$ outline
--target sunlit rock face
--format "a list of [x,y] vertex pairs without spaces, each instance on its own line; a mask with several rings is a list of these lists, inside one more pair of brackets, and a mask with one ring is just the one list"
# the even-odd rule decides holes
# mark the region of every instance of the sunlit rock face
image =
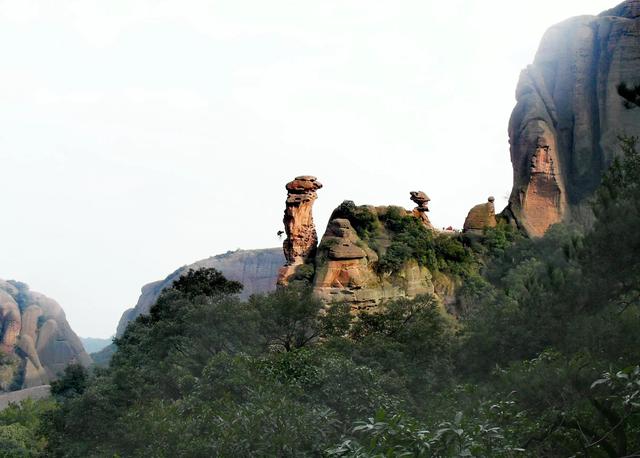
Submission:
[[497,225],[494,202],[494,197],[489,197],[487,203],[474,206],[469,212],[465,220],[463,227],[463,232],[481,232],[486,228],[494,227]]
[[[332,218],[323,237],[315,260],[316,270],[314,281],[314,293],[326,303],[337,302],[345,302],[350,304],[353,311],[365,310],[376,306],[387,300],[405,297],[414,297],[419,294],[434,293],[435,290],[431,272],[425,267],[419,266],[415,260],[408,260],[398,271],[391,273],[381,273],[376,271],[376,264],[379,258],[377,252],[358,236],[348,219],[339,217]],[[391,245],[392,235],[379,224],[375,243],[378,247]],[[377,218],[388,210],[388,207],[369,207],[369,211]],[[405,210],[407,216],[413,213]]]
[[530,236],[541,236],[554,223],[568,220],[588,224],[591,218],[588,201],[599,184],[603,173],[619,153],[618,135],[640,135],[640,108],[629,108],[617,91],[621,82],[632,87],[640,83],[640,0],[629,0],[597,16],[582,16],[570,19],[550,28],[543,38],[533,64],[522,71],[516,92],[517,103],[509,122],[509,132],[514,179],[514,183],[507,211]]
[[314,224],[312,211],[314,202],[317,198],[317,190],[322,189],[322,184],[314,176],[299,176],[286,184],[287,196],[283,221],[287,237],[283,244],[283,249],[286,263],[279,272],[278,285],[286,285],[295,274],[299,267],[306,263],[314,256],[318,241],[317,233]]
[[5,366],[0,382],[3,390],[32,387],[46,384],[62,372],[69,363],[77,363],[87,366],[92,362],[80,341],[67,322],[64,312],[57,302],[39,293],[31,291],[28,286],[20,282],[0,280],[0,351],[17,362],[9,371]]

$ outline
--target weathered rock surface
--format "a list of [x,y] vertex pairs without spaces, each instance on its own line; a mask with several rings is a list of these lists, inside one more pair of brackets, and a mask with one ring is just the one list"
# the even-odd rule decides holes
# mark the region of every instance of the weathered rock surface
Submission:
[[67,322],[64,312],[58,303],[39,293],[31,291],[28,286],[20,282],[0,280],[0,339],[2,352],[19,358],[18,363],[11,374],[4,374],[4,377],[13,377],[13,384],[26,388],[43,385],[54,379],[69,363],[78,363],[87,366],[91,363],[91,359],[84,349],[79,339]]
[[[393,242],[394,236],[381,222],[391,207],[406,217],[410,216],[422,221],[421,215],[394,207],[355,206],[354,202],[346,201],[335,210],[319,245],[315,259],[315,273],[313,284],[314,293],[326,303],[339,302],[350,303],[353,312],[373,308],[389,300],[405,297],[412,298],[420,294],[428,294],[451,293],[453,282],[445,281],[446,285],[442,284],[445,276],[438,273],[437,280],[427,267],[419,265],[415,259],[409,259],[396,271],[389,273],[378,272],[376,266],[379,260],[379,252],[384,253]],[[361,238],[349,219],[344,216],[348,213],[354,221],[366,226],[367,240]],[[441,298],[444,305],[456,298],[442,294]],[[428,198],[417,204],[424,208]]]
[[487,203],[474,206],[469,212],[465,220],[463,227],[463,232],[481,232],[488,227],[495,227],[497,223],[495,214],[494,197],[490,196],[488,199]]
[[239,250],[211,257],[180,268],[169,275],[164,279],[143,286],[141,294],[135,307],[125,311],[119,322],[116,336],[120,337],[124,332],[128,323],[140,315],[148,313],[151,307],[157,300],[161,292],[190,269],[209,268],[214,268],[222,272],[226,278],[241,282],[244,286],[240,297],[245,299],[253,294],[265,292],[275,289],[278,271],[285,261],[281,248],[272,248],[270,249],[246,250]]
[[410,191],[410,199],[418,205],[413,211],[413,214],[420,219],[425,226],[430,229],[434,229],[426,213],[429,212],[428,204],[430,199],[424,192],[420,191]]
[[541,236],[551,224],[567,220],[588,224],[590,220],[588,201],[599,184],[603,173],[618,155],[618,135],[640,135],[640,108],[629,109],[617,89],[622,82],[632,87],[640,83],[640,0],[629,0],[597,16],[582,16],[570,19],[550,28],[543,38],[533,64],[522,71],[516,92],[517,103],[510,120],[509,132],[514,179],[514,183],[506,214],[514,217],[518,224],[531,236]]
[[287,237],[283,243],[283,249],[286,263],[281,269],[278,276],[278,285],[286,285],[295,274],[298,267],[304,264],[315,255],[318,240],[312,213],[313,204],[317,197],[317,190],[322,188],[322,184],[314,176],[299,176],[286,185],[287,195],[286,204],[283,221]]

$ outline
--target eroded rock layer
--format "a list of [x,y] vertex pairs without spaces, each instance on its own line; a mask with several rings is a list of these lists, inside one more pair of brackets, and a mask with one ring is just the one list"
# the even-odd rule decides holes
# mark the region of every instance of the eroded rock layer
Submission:
[[550,28],[543,38],[533,64],[522,71],[516,92],[517,103],[510,120],[509,132],[514,179],[514,183],[507,211],[530,236],[541,236],[551,224],[566,220],[589,224],[588,200],[600,182],[603,172],[619,153],[618,135],[640,135],[640,108],[630,106],[619,93],[621,83],[631,87],[640,84],[640,0],[629,0],[597,16],[582,16],[570,19]]
[[314,256],[318,241],[312,213],[313,204],[317,198],[317,190],[322,189],[322,185],[314,176],[299,176],[286,185],[287,195],[286,204],[283,221],[287,237],[283,243],[283,247],[286,263],[279,272],[278,285],[286,285],[299,267]]
[[463,227],[463,232],[482,232],[485,228],[494,227],[497,225],[494,202],[495,198],[491,196],[488,199],[487,203],[474,206],[469,212],[465,220]]
[[[356,206],[352,201],[344,201],[333,213],[315,256],[315,272],[312,283],[315,294],[326,303],[348,303],[354,313],[361,310],[372,309],[389,300],[400,298],[412,298],[421,294],[434,294],[447,306],[455,300],[453,281],[442,274],[433,272],[413,258],[407,257],[395,262],[393,253],[406,248],[400,240],[403,236],[400,226],[416,224],[424,226],[423,211],[411,211],[391,206]],[[428,200],[427,198],[417,203],[424,209]],[[422,228],[422,232],[428,237],[432,230]]]
[[15,364],[7,364],[0,372],[0,391],[21,388],[28,388],[46,384],[62,372],[69,363],[77,363],[87,366],[91,363],[91,359],[84,349],[79,339],[67,322],[64,312],[58,303],[42,294],[31,291],[28,286],[20,282],[0,280],[0,350]]

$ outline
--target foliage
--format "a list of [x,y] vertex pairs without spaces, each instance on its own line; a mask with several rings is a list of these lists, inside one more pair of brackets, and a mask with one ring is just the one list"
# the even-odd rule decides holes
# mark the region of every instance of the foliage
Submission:
[[18,404],[12,404],[0,412],[0,458],[16,458],[20,457],[29,458],[44,456],[43,452],[46,444],[45,439],[40,432],[41,419],[55,406],[51,400],[36,401],[27,399]]
[[625,82],[621,82],[617,87],[618,94],[624,99],[623,102],[624,107],[628,109],[632,109],[640,106],[640,83],[632,87],[628,86]]
[[360,238],[364,240],[367,240],[376,234],[379,230],[380,223],[379,223],[377,215],[367,206],[356,206],[353,201],[345,200],[333,212],[330,219],[339,218],[343,218],[348,219]]
[[85,367],[79,364],[71,364],[66,367],[63,375],[57,380],[51,381],[51,394],[56,397],[63,398],[67,398],[81,395],[85,390],[87,386],[89,373]]
[[0,392],[5,391],[9,391],[17,388],[20,381],[20,359],[15,355],[10,353],[6,353],[0,348]]
[[443,306],[430,295],[390,301],[377,308],[352,315],[348,305],[323,306],[306,288],[290,287],[240,302],[238,285],[212,270],[189,273],[162,294],[148,316],[138,318],[118,340],[111,366],[88,376],[72,366],[54,387],[55,407],[37,416],[36,422],[0,418],[0,438],[19,456],[25,450],[42,451],[45,436],[47,456],[207,457],[212,456],[323,456],[368,457],[395,456],[561,457],[570,456],[608,457],[635,456],[640,448],[640,349],[637,336],[640,324],[640,159],[634,139],[622,139],[623,157],[612,165],[594,199],[595,224],[589,229],[556,224],[540,239],[528,239],[504,222],[473,236],[436,236],[399,208],[390,207],[383,215],[345,201],[339,210],[370,244],[379,238],[382,223],[390,245],[379,244],[381,272],[397,271],[410,257],[433,270],[448,272],[465,281],[458,294],[458,323],[444,313]]
[[464,245],[461,237],[445,234],[436,235],[428,229],[414,216],[406,214],[405,210],[398,207],[391,206],[380,217],[388,231],[392,233],[391,244],[380,257],[377,268],[381,273],[398,271],[410,259],[416,260],[419,265],[427,267],[434,271],[439,271],[462,275],[470,273],[473,269],[475,262],[473,254],[469,248]]
[[375,416],[356,423],[352,431],[352,437],[346,438],[338,445],[327,450],[327,456],[344,457],[400,456],[423,457],[441,456],[454,457],[466,456],[483,457],[505,457],[520,456],[524,450],[511,445],[506,440],[500,427],[490,425],[484,422],[465,419],[462,412],[457,412],[452,420],[440,422],[431,429],[416,421],[399,415],[388,416],[384,411],[378,411]]

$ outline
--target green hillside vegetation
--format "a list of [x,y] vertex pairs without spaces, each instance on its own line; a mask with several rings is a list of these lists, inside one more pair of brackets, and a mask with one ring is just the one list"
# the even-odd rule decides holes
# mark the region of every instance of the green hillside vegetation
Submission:
[[[110,367],[89,374],[79,366],[70,366],[62,379],[51,387],[56,401],[34,420],[0,427],[0,439],[28,451],[19,456],[94,457],[324,456],[328,457],[455,456],[499,457],[540,456],[624,457],[640,454],[640,307],[640,160],[635,139],[622,139],[623,158],[612,165],[594,199],[595,224],[587,231],[564,225],[553,226],[542,239],[527,239],[504,223],[478,237],[453,239],[463,247],[450,247],[440,256],[433,236],[434,257],[425,254],[425,263],[447,261],[437,268],[456,270],[454,252],[458,254],[466,280],[460,292],[461,316],[455,322],[431,296],[393,301],[374,314],[362,313],[352,320],[347,306],[324,307],[306,288],[288,288],[242,302],[236,296],[241,286],[211,269],[190,272],[162,294],[148,316],[138,317],[119,340]],[[414,230],[392,216],[387,219],[399,234]],[[34,411],[33,403],[11,411],[13,416]],[[408,236],[405,242],[415,256],[421,246]],[[354,225],[364,239],[376,229]]]
[[[415,217],[399,207],[394,206],[384,207],[357,206],[351,201],[344,201],[333,213],[330,219],[339,218],[348,219],[362,241],[378,255],[379,259],[375,267],[379,274],[398,272],[409,259],[417,261],[419,265],[427,267],[431,270],[466,276],[476,271],[476,258],[461,234],[439,234],[429,230]],[[327,247],[320,246],[320,252]]]

